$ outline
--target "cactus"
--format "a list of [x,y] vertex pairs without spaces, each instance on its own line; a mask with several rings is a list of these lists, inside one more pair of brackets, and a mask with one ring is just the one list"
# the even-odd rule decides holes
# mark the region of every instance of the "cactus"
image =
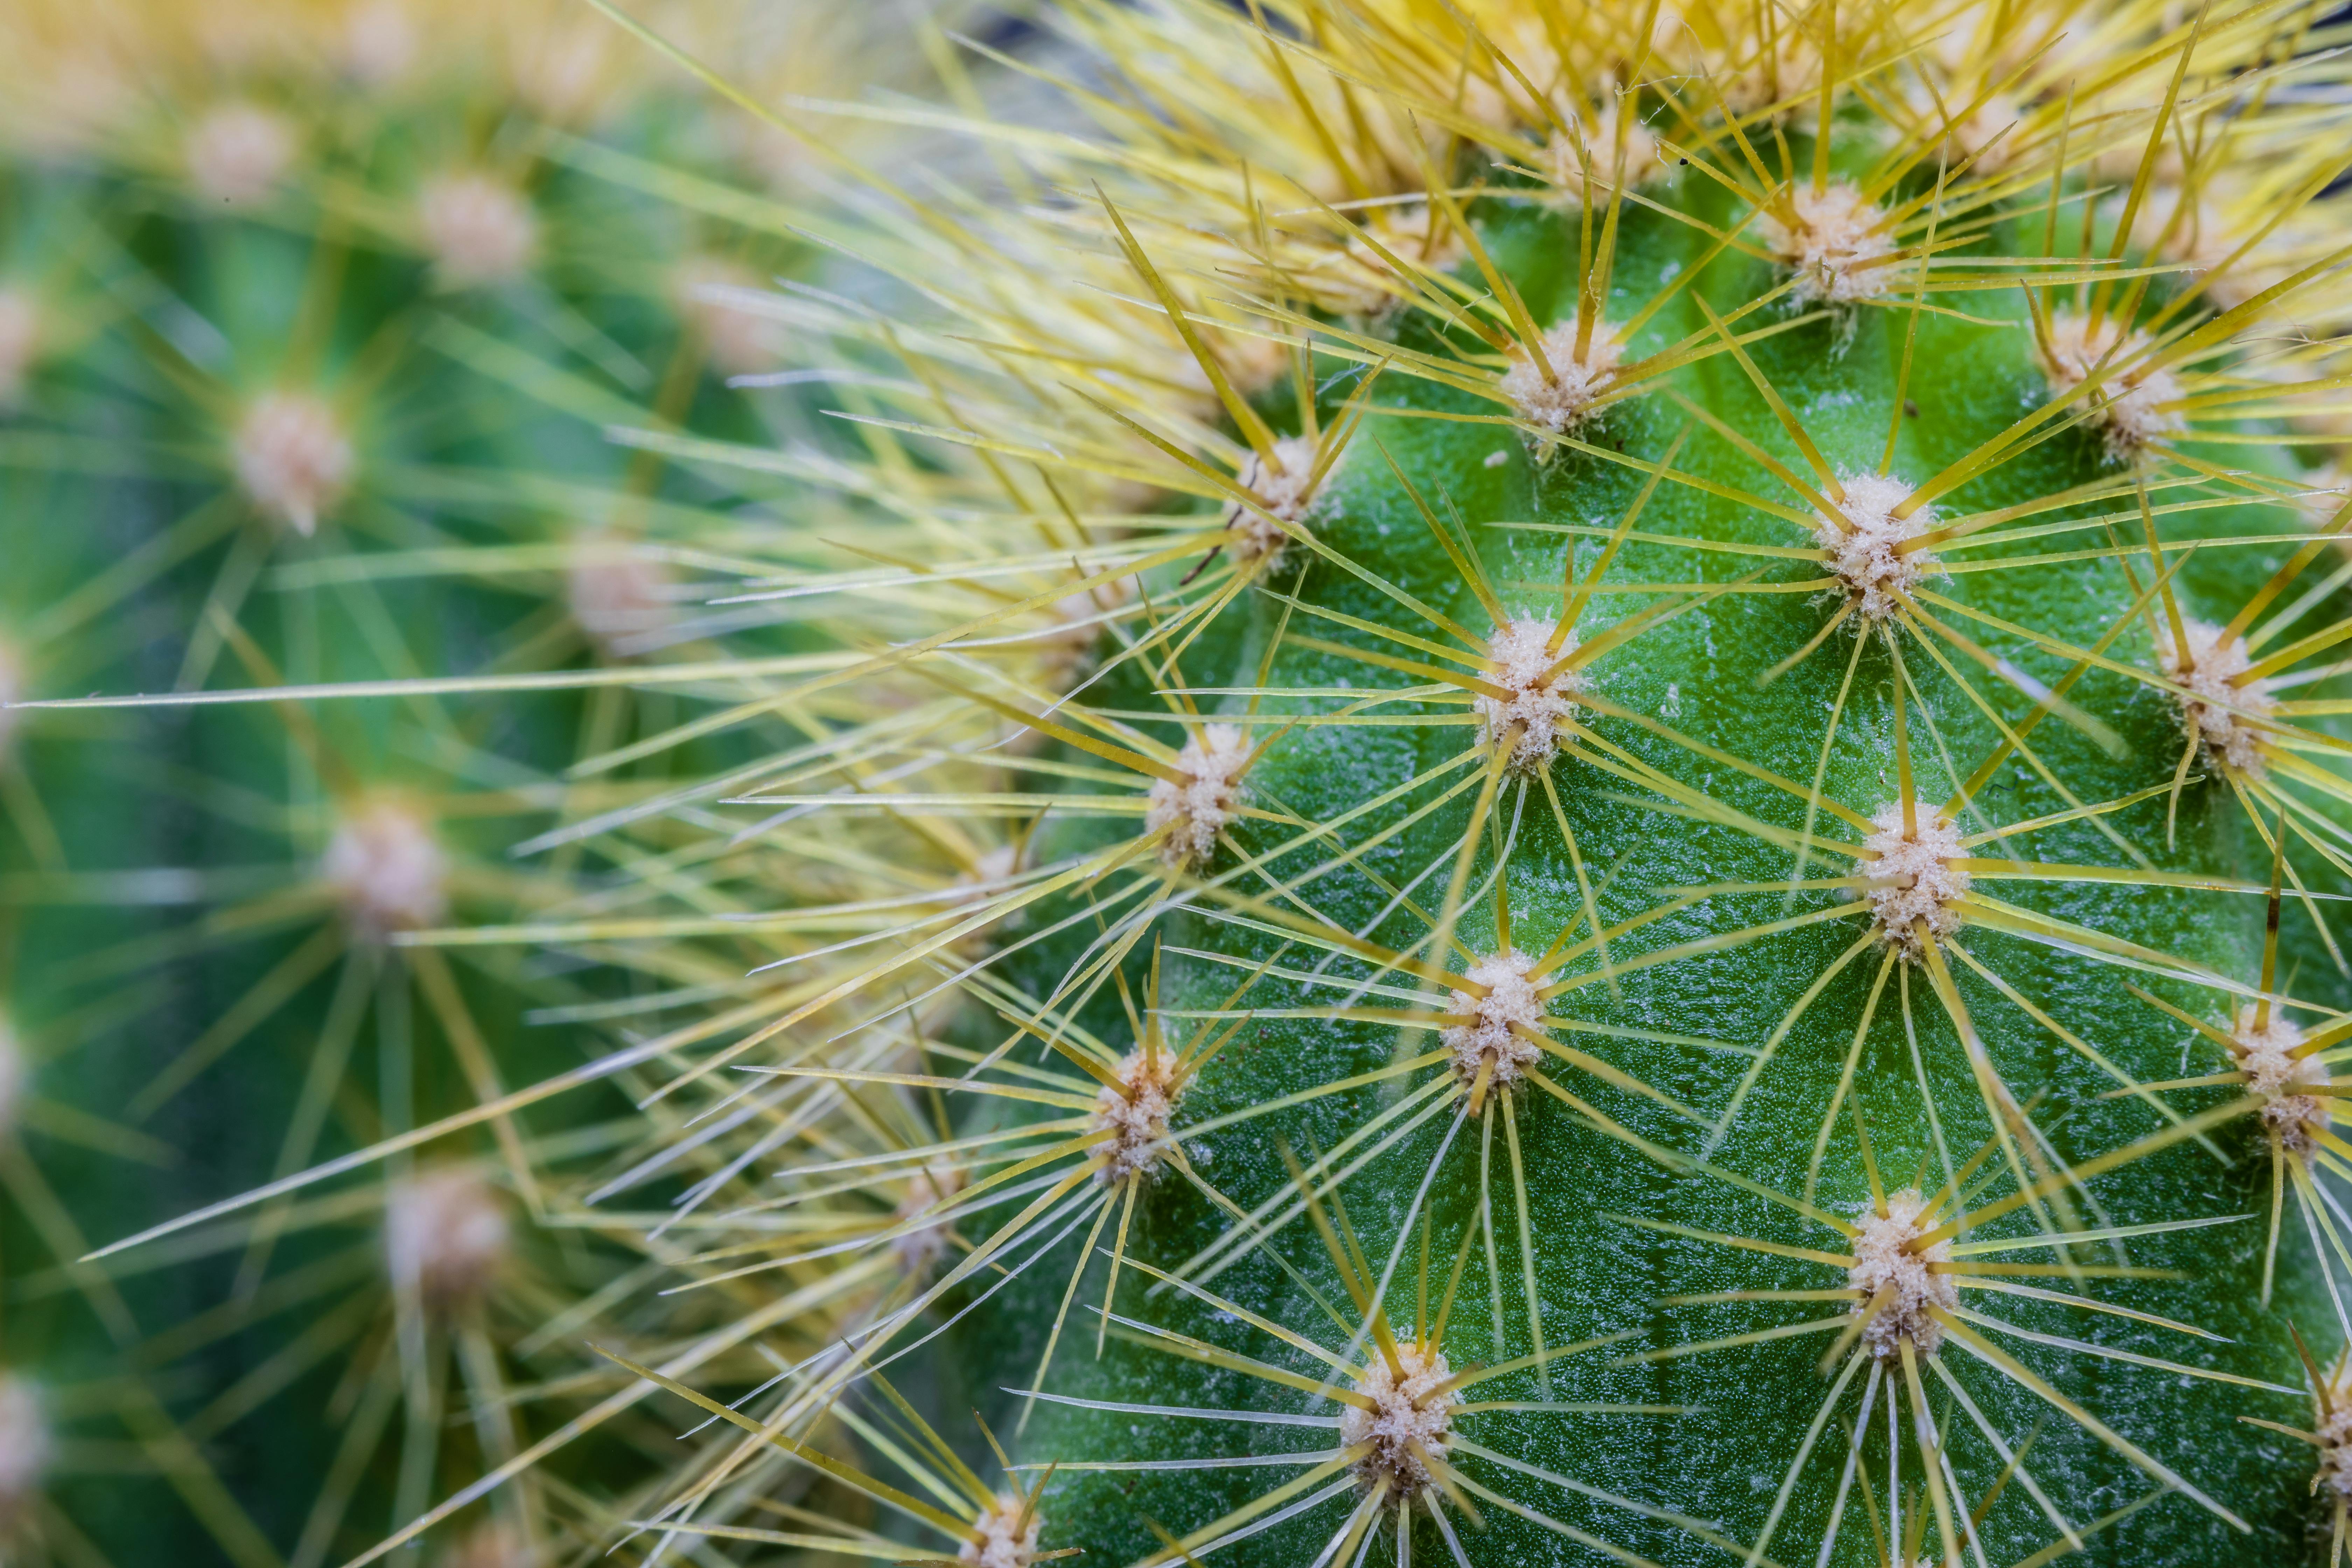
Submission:
[[[624,1049],[528,1094],[623,1076],[646,1113],[631,1148],[591,1173],[512,1163],[560,1224],[601,1226],[686,1287],[605,1342],[596,1405],[402,1525],[358,1560],[462,1530],[461,1561],[512,1555],[507,1505],[547,1453],[660,1412],[698,1428],[683,1458],[626,1465],[627,1511],[562,1528],[718,1555],[742,1546],[1019,1568],[1079,1551],[1111,1561],[2024,1564],[2344,1559],[2352,1262],[2331,1068],[2352,1034],[2340,672],[2343,227],[2329,30],[2309,5],[1685,7],[1539,1],[1066,5],[1052,13],[1085,136],[990,116],[946,60],[958,110],[798,101],[772,130],[860,197],[836,211],[623,153],[580,153],[582,170],[697,214],[864,257],[871,285],[761,298],[731,271],[698,294],[766,323],[845,420],[768,443],[656,406],[623,441],[794,517],[782,531],[677,514],[691,584],[613,573],[635,525],[561,560],[595,687],[679,686],[707,710],[601,720],[593,777],[526,849],[593,850],[628,878],[595,908],[450,933],[389,825],[326,853],[351,916],[400,949],[554,947],[620,972],[608,1017],[658,1017]],[[255,404],[233,445],[246,495],[299,534],[369,469],[317,405]],[[540,237],[477,171],[430,187],[413,215],[446,290],[481,287],[541,256]],[[270,201],[287,146],[242,102],[190,147],[189,177],[230,206]],[[856,123],[940,125],[999,155],[996,178],[951,186],[861,164]],[[400,1241],[447,1173],[394,1189],[390,1290],[456,1302],[491,1266],[428,1266]],[[577,410],[611,405],[516,354],[505,322],[446,339],[467,362]],[[401,1136],[189,1216],[223,1223],[418,1142]],[[690,634],[735,649],[666,673],[626,661]],[[647,46],[730,87],[693,46],[613,11]],[[511,1107],[479,1092],[439,1130],[497,1127]]]
[[[829,1354],[730,1374],[714,1345],[635,1372],[704,1413],[663,1521],[677,1536],[1020,1566],[1076,1550],[1118,1562],[2021,1563],[2341,1560],[2347,1264],[2331,1068],[2347,1036],[2338,536],[2352,517],[2329,477],[2345,250],[2318,14],[2309,6],[1682,7],[1366,4],[1060,7],[1092,139],[962,122],[1021,160],[1002,204],[869,174],[884,221],[790,214],[905,286],[905,308],[844,302],[814,353],[873,456],[856,471],[646,429],[628,439],[709,470],[787,471],[837,490],[858,529],[770,540],[730,599],[766,595],[839,650],[797,671],[744,662],[748,689],[680,732],[769,736],[774,757],[705,788],[739,807],[654,939],[707,941],[709,904],[777,910],[726,944],[782,969],[674,1042],[665,1117],[740,1123],[650,1142],[712,1173],[687,1194],[706,1241],[688,1277],[835,1334]],[[686,832],[675,791],[603,825],[622,835]],[[742,198],[679,179],[668,194],[716,212]]]

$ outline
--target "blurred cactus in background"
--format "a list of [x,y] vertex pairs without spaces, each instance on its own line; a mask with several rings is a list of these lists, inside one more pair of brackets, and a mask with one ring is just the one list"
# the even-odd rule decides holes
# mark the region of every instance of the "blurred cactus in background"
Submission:
[[[404,945],[415,933],[606,899],[612,868],[571,847],[529,861],[507,851],[678,764],[625,763],[568,785],[565,772],[670,723],[675,698],[598,675],[706,656],[678,596],[690,552],[777,525],[774,512],[712,513],[722,493],[602,437],[612,420],[752,440],[810,428],[799,392],[725,385],[782,366],[790,328],[765,302],[820,258],[793,233],[683,210],[592,171],[598,157],[761,191],[807,179],[775,129],[728,105],[585,6],[367,0],[215,6],[31,2],[0,18],[0,696],[399,680],[453,671],[526,672],[549,696],[528,710],[427,689],[369,710],[174,707],[107,720],[0,711],[0,1562],[336,1564],[549,1436],[625,1378],[583,1351],[587,1339],[655,1354],[693,1317],[660,1304],[658,1253],[632,1227],[582,1224],[571,1178],[638,1138],[625,1093],[487,1117],[478,1138],[418,1144],[330,1197],[289,1194],[110,1268],[77,1262],[90,1246],[579,1070],[628,1034],[592,948],[513,958]],[[509,1568],[568,1561],[609,1541],[662,1474],[666,1434],[609,1423],[427,1539],[432,1560]],[[662,26],[789,89],[849,93],[895,76],[936,89],[914,37],[953,11],[688,0],[661,8]]]

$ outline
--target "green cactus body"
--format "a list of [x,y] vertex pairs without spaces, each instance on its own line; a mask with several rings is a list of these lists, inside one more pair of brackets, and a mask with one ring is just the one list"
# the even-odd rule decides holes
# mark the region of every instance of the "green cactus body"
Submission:
[[[1934,1194],[1966,1166],[1973,1207],[2032,1186],[2056,1231],[2149,1225],[2266,1208],[2270,1160],[2259,1121],[2215,1131],[2221,1154],[2176,1146],[2076,1189],[2041,1181],[2168,1125],[2118,1088],[2222,1068],[2134,987],[2223,1019],[2179,974],[2259,978],[2268,858],[2218,767],[2199,765],[2167,846],[2168,791],[2184,742],[2179,704],[2147,680],[2094,668],[2067,692],[2110,742],[2049,720],[1947,819],[1943,807],[2035,707],[1972,663],[1960,637],[2054,687],[2073,668],[2053,643],[2154,668],[2145,608],[2113,554],[2050,563],[2136,524],[2129,495],[2035,513],[2023,539],[1972,541],[1910,589],[1917,616],[1853,616],[1777,676],[1846,604],[1792,524],[1701,485],[1789,501],[1788,487],[1659,389],[1581,433],[1590,447],[1536,461],[1509,430],[1382,414],[1368,419],[1304,521],[1320,545],[1446,619],[1422,615],[1328,559],[1286,557],[1245,625],[1187,666],[1196,685],[1244,686],[1279,635],[1252,742],[1280,734],[1244,775],[1243,817],[1202,879],[1259,853],[1276,886],[1340,857],[1294,826],[1348,819],[1347,843],[1370,840],[1466,784],[1380,849],[1276,900],[1248,881],[1163,921],[1160,1008],[1257,1016],[1184,1094],[1174,1131],[1445,1049],[1437,983],[1331,943],[1340,930],[1402,954],[1448,923],[1455,974],[1508,948],[1539,961],[1550,1050],[1514,1036],[1531,1072],[1468,1111],[1473,1069],[1448,1059],[1187,1142],[1195,1168],[1244,1211],[1294,1190],[1280,1149],[1307,1162],[1412,1100],[1404,1135],[1338,1187],[1376,1279],[1402,1247],[1387,1302],[1400,1334],[1474,1236],[1444,1349],[1454,1368],[1522,1361],[1543,1347],[1599,1345],[1476,1387],[1472,1398],[1629,1408],[1464,1415],[1456,1429],[1480,1447],[1630,1500],[1622,1504],[1466,1458],[1465,1473],[1555,1519],[1664,1563],[1721,1556],[1671,1510],[1753,1545],[1761,1516],[1785,1502],[1770,1554],[1804,1563],[1829,1534],[1852,1424],[1874,1385],[1879,1415],[1864,1457],[1885,1509],[1885,1415],[1903,1362],[1844,1342],[1847,1237],[1879,1185]],[[1921,322],[1904,382],[1904,311],[1803,323],[1748,351],[1852,496],[1895,438],[1889,475],[1915,483],[1943,471],[2042,397],[2025,323]],[[1967,1321],[2133,1443],[2260,1527],[2251,1540],[2179,1497],[2119,1529],[2187,1562],[2236,1562],[2303,1540],[2308,1464],[2282,1439],[2213,1419],[2214,1386],[2020,1342]],[[2080,1243],[2085,1279],[1984,1277],[2190,1321],[2242,1342],[2228,1348],[1974,1287],[1953,1303],[2006,1324],[2288,1384],[2299,1382],[2282,1319],[2264,1308],[2261,1219],[2130,1245],[2132,1264],[2183,1271],[2187,1280],[2097,1279],[2117,1247]],[[1424,687],[1349,649],[1477,677],[1495,616],[1422,513],[1441,513],[1510,618],[1554,619],[1573,602],[1580,644],[1642,626],[1578,672],[1559,756],[1478,784],[1486,754],[1472,700],[1407,701],[1285,733],[1288,716],[1343,710],[1345,696],[1283,700],[1283,690]],[[2040,1432],[2026,1469],[2078,1528],[2153,1485],[2093,1435],[1931,1325],[1917,1373],[1965,1495],[1980,1500],[2005,1462],[1938,1379],[1950,1373],[2011,1449]],[[1875,916],[1860,844],[1885,830],[1907,773],[1919,829],[1969,837],[2143,795],[2101,819],[2159,876],[2233,880],[2231,894],[2160,885],[2085,817],[1959,848],[1975,864],[1933,960]],[[1289,1472],[1210,1471],[1064,1478],[1052,1516],[1094,1550],[1153,1551],[1140,1520],[1216,1519]],[[1186,1362],[1133,1330],[1098,1363],[1067,1355],[1056,1391],[1120,1404],[1315,1409],[1297,1391]],[[1025,1457],[1154,1458],[1278,1450],[1262,1429],[1058,1406],[1032,1425]],[[1323,1246],[1300,1219],[1205,1286],[1335,1351],[1348,1339],[1307,1298],[1301,1275],[1347,1310]],[[2071,433],[1938,500],[1937,516],[1976,516],[2115,479],[2090,437]],[[2178,594],[2185,613],[2220,623],[2295,545],[2284,512],[2250,501],[2214,531],[2273,535],[2265,545],[2200,555]],[[1161,1269],[1210,1255],[1233,1218],[1165,1173],[1147,1187],[1129,1245]],[[1806,459],[1727,354],[1677,373],[1668,385],[1790,471]],[[1313,1363],[1217,1306],[1135,1281],[1123,1314],[1297,1371]],[[1629,218],[1611,310],[1628,312],[1698,247],[1678,226]],[[1581,1561],[1555,1531],[1488,1503],[1472,1562]],[[2021,1487],[1984,1524],[1990,1562],[2024,1561],[2056,1533]],[[1310,1562],[1344,1512],[1337,1502],[1234,1549],[1250,1562]],[[2281,1296],[2326,1342],[2316,1261],[2289,1236]],[[1748,261],[1717,265],[1697,287],[1723,316],[1776,281]],[[1553,220],[1506,226],[1497,258],[1559,254],[1573,232]],[[1927,1510],[1906,1383],[1900,1464],[1906,1520]],[[1828,1388],[1818,1363],[1836,1340],[1839,1399],[1808,1463],[1791,1469]],[[1863,1502],[1847,1494],[1835,1563],[1872,1561]],[[1706,328],[1689,308],[1659,315],[1628,357]],[[1580,585],[1628,518],[1645,539],[1617,549],[1590,595]],[[2243,1410],[2293,1424],[2305,1402],[2254,1392]],[[2022,1209],[1969,1237],[2046,1235]],[[1367,815],[1365,805],[1449,761],[1454,770]],[[1678,1305],[1673,1299],[1777,1289],[1800,1298]],[[1147,706],[1139,682],[1097,698],[1109,710]],[[1402,395],[1397,404],[1473,412],[1467,399]],[[1574,309],[1521,275],[1534,310]],[[1811,862],[1794,869],[1818,772]],[[2240,1091],[2169,1096],[2196,1111]],[[2123,868],[2115,880],[2067,879],[2074,867]],[[1643,493],[1672,447],[1677,477]],[[1116,1039],[1116,1005],[1085,1016]],[[2043,1269],[2051,1250],[1997,1254]]]
[[[1886,43],[1814,16],[1802,37],[1844,67],[1731,126],[1688,100],[1633,96],[1673,167],[1643,171],[1638,203],[1528,181],[1517,142],[1453,165],[1456,187],[1315,243],[1225,238],[1246,259],[1187,258],[1210,216],[1102,195],[1098,244],[1213,391],[1223,434],[1186,444],[1150,398],[1087,388],[1061,405],[1109,458],[1033,437],[1039,413],[912,416],[923,432],[1102,478],[1152,461],[1223,511],[1146,520],[1137,587],[1085,680],[941,668],[930,679],[1055,742],[1006,788],[1063,793],[1014,842],[1023,886],[986,904],[1000,957],[954,970],[998,1016],[891,1079],[983,1106],[960,1131],[1066,1136],[961,1166],[961,1197],[884,1185],[898,1241],[944,1214],[971,1251],[887,1327],[954,1308],[954,1383],[1013,1427],[1013,1503],[963,1487],[962,1561],[1021,1565],[1056,1547],[1126,1560],[1791,1563],[2251,1562],[2331,1550],[2327,1378],[2344,1332],[2329,1284],[2333,1009],[2344,1000],[2325,893],[2342,885],[2336,798],[2325,718],[2264,683],[2324,658],[2336,601],[2276,421],[2220,403],[2232,331],[2315,279],[2279,272],[2217,315],[2226,270],[2127,279],[2143,191],[2102,208],[2053,103],[2032,121],[2031,175],[1972,175],[1869,107]],[[1236,391],[1240,307],[1294,346],[1296,376]],[[853,1347],[772,1419],[799,1430],[889,1342],[859,1324]],[[1333,251],[1388,273],[1390,300],[1335,301]],[[2147,117],[2094,138],[2152,168]],[[1242,273],[1261,288],[1240,306],[1208,281]],[[1390,108],[1440,113],[1391,78]],[[953,1140],[890,1158],[956,1161]],[[1100,557],[1066,591],[1102,594]]]

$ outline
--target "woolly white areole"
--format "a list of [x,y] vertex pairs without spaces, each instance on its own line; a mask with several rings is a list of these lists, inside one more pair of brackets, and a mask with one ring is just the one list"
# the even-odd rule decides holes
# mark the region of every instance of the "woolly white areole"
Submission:
[[1933,1227],[1921,1220],[1927,1202],[1916,1190],[1906,1189],[1886,1196],[1885,1215],[1867,1209],[1857,1218],[1848,1284],[1860,1294],[1852,1310],[1862,1315],[1883,1289],[1889,1298],[1863,1331],[1863,1342],[1874,1355],[1885,1360],[1898,1355],[1900,1342],[1907,1339],[1922,1355],[1932,1354],[1940,1344],[1944,1330],[1931,1314],[1932,1308],[1949,1312],[1958,1306],[1958,1287],[1951,1276],[1932,1271],[1928,1265],[1950,1261],[1952,1245],[1948,1239],[1915,1250],[1913,1244]]

